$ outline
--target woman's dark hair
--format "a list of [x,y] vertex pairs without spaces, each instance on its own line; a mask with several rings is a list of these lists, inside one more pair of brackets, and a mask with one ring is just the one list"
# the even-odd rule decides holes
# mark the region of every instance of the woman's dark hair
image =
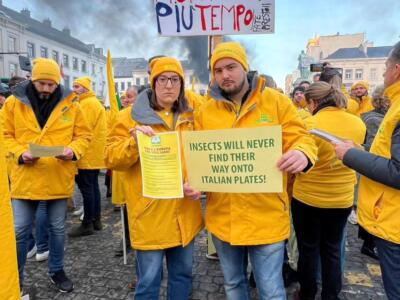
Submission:
[[[182,113],[188,109],[188,104],[187,100],[185,96],[185,88],[184,81],[179,75],[180,81],[180,90],[179,95],[177,99],[174,103],[172,107],[172,112]],[[150,99],[150,107],[155,110],[158,111],[165,109],[160,105],[159,105],[157,101],[157,97],[155,89],[155,85],[157,84],[157,80],[158,77],[155,78],[154,77],[152,91]]]

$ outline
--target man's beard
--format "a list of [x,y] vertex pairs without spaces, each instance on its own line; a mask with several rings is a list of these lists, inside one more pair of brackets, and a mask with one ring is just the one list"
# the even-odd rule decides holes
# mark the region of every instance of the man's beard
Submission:
[[235,96],[241,92],[245,84],[245,82],[246,78],[244,78],[242,82],[236,87],[235,87],[231,90],[226,90],[222,88],[221,88],[224,93],[225,93],[227,97],[231,98]]
[[39,98],[42,100],[48,100],[50,98],[51,94],[49,93],[38,93]]

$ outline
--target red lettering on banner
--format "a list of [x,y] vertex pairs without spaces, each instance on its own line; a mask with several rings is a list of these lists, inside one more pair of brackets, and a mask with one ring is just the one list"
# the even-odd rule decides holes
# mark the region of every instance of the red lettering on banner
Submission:
[[214,9],[216,8],[220,8],[220,6],[212,6],[211,9],[211,30],[217,30],[221,29],[219,27],[215,25],[215,20],[217,16],[217,14],[216,14]]
[[202,30],[205,31],[206,31],[207,27],[206,28],[206,23],[205,19],[204,10],[209,8],[210,7],[212,6],[210,5],[205,6],[199,5],[195,5],[195,7],[200,9],[201,21]]
[[254,15],[252,11],[251,10],[247,10],[244,18],[244,23],[247,27],[248,26],[252,23]]
[[232,6],[229,8],[223,5],[222,4],[221,11],[221,30],[223,30],[223,26],[224,22],[223,23],[224,17],[223,19],[224,15],[224,10],[226,10],[229,14],[232,10],[233,14],[233,17],[232,17],[234,29],[236,29],[235,24],[235,6]]
[[245,8],[244,5],[238,5],[236,8],[236,20],[237,28],[236,26],[237,31],[240,31],[240,16],[245,12]]

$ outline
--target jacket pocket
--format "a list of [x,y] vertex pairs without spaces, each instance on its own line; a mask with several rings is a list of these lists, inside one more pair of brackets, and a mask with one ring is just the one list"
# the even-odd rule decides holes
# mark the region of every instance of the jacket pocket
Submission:
[[288,207],[288,198],[286,195],[286,200],[283,193],[277,193],[279,199],[283,206],[283,210],[286,211],[287,211]]
[[383,207],[384,203],[384,192],[382,192],[376,201],[375,201],[373,206],[372,207],[372,215],[376,221],[378,219],[382,212]]

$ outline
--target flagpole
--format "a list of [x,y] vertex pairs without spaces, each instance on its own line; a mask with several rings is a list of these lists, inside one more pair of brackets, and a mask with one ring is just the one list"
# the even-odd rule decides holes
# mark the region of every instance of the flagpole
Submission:
[[122,236],[123,254],[123,260],[125,266],[127,263],[127,256],[126,247],[125,230],[124,213],[124,209],[125,205],[123,203],[120,207],[121,214],[122,232]]

